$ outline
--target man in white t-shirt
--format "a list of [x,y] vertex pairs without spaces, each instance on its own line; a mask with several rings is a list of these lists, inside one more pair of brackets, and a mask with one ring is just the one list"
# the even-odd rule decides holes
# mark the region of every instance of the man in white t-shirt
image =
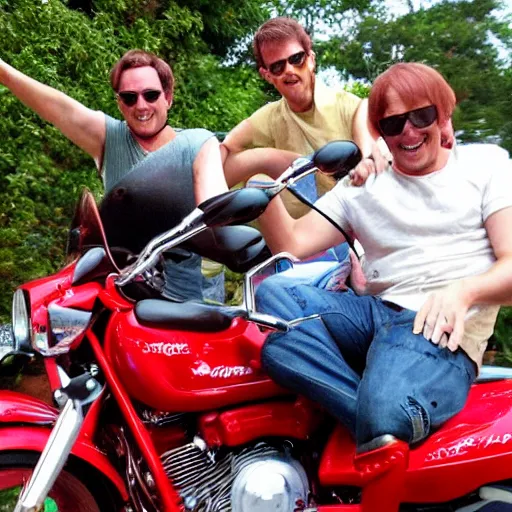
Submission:
[[[463,408],[469,389],[478,372],[486,342],[492,332],[499,305],[512,303],[512,168],[507,152],[497,146],[476,144],[449,149],[442,144],[443,134],[450,130],[456,95],[438,72],[423,64],[403,63],[394,65],[376,79],[369,98],[369,121],[380,132],[393,156],[393,163],[383,173],[369,177],[363,187],[354,187],[345,179],[315,204],[360,241],[365,251],[364,271],[367,279],[367,294],[359,297],[352,292],[331,292],[275,276],[259,287],[260,310],[289,319],[320,313],[321,320],[306,321],[286,333],[270,334],[262,353],[263,367],[276,382],[320,403],[353,433],[359,447],[386,433],[413,444]],[[265,237],[273,252],[287,251],[303,259],[343,241],[339,231],[314,210],[296,221],[287,215],[280,200],[273,201],[260,220]]]

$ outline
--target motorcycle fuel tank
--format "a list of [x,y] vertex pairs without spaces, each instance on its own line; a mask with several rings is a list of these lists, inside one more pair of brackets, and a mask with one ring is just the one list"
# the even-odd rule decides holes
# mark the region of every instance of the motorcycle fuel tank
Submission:
[[151,407],[168,412],[183,412],[207,410],[275,396],[285,393],[261,371],[259,361],[259,350],[266,336],[255,325],[237,317],[228,328],[218,332],[194,332],[159,328],[140,324],[132,311],[114,313],[110,320],[105,336],[105,348],[107,355],[130,396]]

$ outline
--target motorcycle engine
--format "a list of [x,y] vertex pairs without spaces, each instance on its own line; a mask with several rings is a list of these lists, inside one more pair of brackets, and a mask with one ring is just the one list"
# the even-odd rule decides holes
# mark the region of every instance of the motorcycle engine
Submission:
[[192,512],[293,512],[306,507],[309,491],[309,485],[305,470],[297,460],[265,443],[259,443],[236,452],[229,452],[216,460],[207,449],[203,441],[197,438],[193,442],[165,453],[161,457],[166,473],[180,493],[186,510]]

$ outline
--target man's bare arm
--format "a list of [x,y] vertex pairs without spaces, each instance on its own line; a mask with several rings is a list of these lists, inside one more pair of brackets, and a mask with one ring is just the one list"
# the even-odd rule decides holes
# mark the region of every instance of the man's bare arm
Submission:
[[263,215],[259,216],[259,226],[269,247],[274,254],[285,251],[290,253],[300,259],[308,258],[345,241],[343,235],[319,213],[313,210],[298,219],[293,219],[287,211],[280,197],[275,197],[270,203]]
[[94,159],[98,168],[100,168],[104,147],[106,133],[105,122],[105,115],[101,112],[92,110],[61,92],[37,81],[20,72],[0,59],[0,83],[7,87],[20,101],[58,129],[69,139],[86,152]]
[[211,197],[215,196],[228,191],[228,187],[225,179],[222,165],[221,154],[218,141],[214,136],[204,143],[194,161],[193,166],[194,194],[195,193],[196,204],[200,204]]
[[363,99],[359,104],[352,121],[352,133],[353,139],[360,149],[363,156],[367,156],[371,155],[374,141],[378,138],[379,134],[373,133],[370,131],[370,127],[368,123],[368,99]]
[[228,153],[224,163],[224,170],[227,183],[231,187],[241,182],[246,182],[248,179],[257,174],[265,174],[275,179],[282,174],[284,170],[288,168],[294,160],[300,156],[299,154],[283,150],[279,150],[274,148],[255,148],[235,153]]
[[350,174],[351,179],[353,184],[357,186],[363,185],[367,179],[371,174],[378,174],[384,170],[388,165],[391,158],[389,151],[383,140],[368,121],[368,100],[361,101],[353,119],[352,129],[354,141],[360,149],[363,156],[362,160]]
[[232,129],[226,136],[222,144],[222,145],[228,153],[238,153],[250,147],[254,138],[254,132],[251,123],[248,119],[245,119]]
[[465,324],[466,314],[470,307],[477,304],[498,305],[512,305],[512,233],[509,228],[512,221],[512,206],[493,213],[485,222],[485,227],[496,257],[496,261],[489,270],[481,274],[465,278],[454,282],[438,292],[431,294],[416,316],[414,324],[414,332],[419,333],[423,332],[424,336],[436,343],[446,344],[452,351],[457,349],[463,337]]

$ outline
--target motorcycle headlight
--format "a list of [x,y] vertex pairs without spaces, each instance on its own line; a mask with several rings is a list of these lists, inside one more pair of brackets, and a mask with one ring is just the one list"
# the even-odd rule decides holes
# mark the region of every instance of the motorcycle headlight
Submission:
[[23,290],[19,289],[15,291],[13,298],[12,311],[12,325],[14,340],[14,347],[16,351],[31,351],[31,326],[27,303],[25,297]]

